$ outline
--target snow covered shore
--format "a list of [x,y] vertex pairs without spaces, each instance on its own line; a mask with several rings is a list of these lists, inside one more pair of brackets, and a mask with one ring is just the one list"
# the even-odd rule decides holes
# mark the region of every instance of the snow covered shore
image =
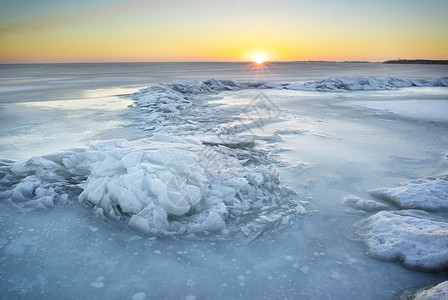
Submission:
[[[317,81],[310,81],[299,83],[278,83],[266,81],[246,82],[228,79],[209,79],[201,81],[192,81],[178,80],[149,87],[141,90],[135,94],[134,99],[139,106],[149,105],[157,100],[163,100],[169,103],[181,103],[186,100],[192,95],[219,93],[225,91],[232,91],[244,89],[280,89],[329,92],[330,91],[371,91],[390,90],[408,87],[448,87],[448,77],[435,78],[430,80],[428,79],[385,76],[387,77],[363,76],[353,76],[349,77],[341,77],[329,78]],[[171,106],[166,108],[171,111]]]

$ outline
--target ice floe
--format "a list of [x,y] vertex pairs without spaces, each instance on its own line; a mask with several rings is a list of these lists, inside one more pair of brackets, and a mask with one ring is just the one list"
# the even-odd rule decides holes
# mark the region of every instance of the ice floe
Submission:
[[445,210],[448,209],[448,181],[441,178],[435,179],[421,179],[412,181],[403,185],[403,186],[391,188],[382,188],[369,191],[371,195],[388,201],[393,204],[405,209],[421,209],[431,211]]
[[[432,179],[426,178],[411,181],[400,187],[375,189],[369,192],[374,196],[385,200],[405,210],[397,211],[381,211],[356,224],[368,248],[368,254],[384,260],[400,260],[407,266],[428,271],[439,271],[448,269],[448,224],[446,218],[439,214],[448,208],[448,182],[445,177]],[[363,201],[352,197],[347,197],[344,201],[353,206],[364,205]]]
[[349,196],[343,198],[343,203],[349,205],[358,210],[363,210],[361,211],[369,212],[383,210],[388,208],[388,206],[384,204],[377,201],[365,199],[355,196]]
[[443,300],[448,299],[448,281],[445,281],[431,288],[424,290],[420,292],[415,295],[414,300]]
[[356,224],[359,229],[361,234],[368,249],[368,254],[374,257],[386,260],[398,260],[403,262],[407,266],[428,271],[439,271],[448,269],[448,223],[442,221],[438,219],[432,219],[431,215],[422,211],[405,210],[396,212],[382,211]]

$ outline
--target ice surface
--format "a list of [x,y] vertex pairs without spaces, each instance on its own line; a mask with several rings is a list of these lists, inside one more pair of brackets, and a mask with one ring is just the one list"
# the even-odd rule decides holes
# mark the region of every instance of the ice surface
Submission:
[[415,296],[414,300],[441,300],[448,299],[448,281],[445,281],[429,289],[420,292],[416,295]]
[[[2,101],[29,101],[31,96],[36,103],[21,106],[11,118],[9,106],[0,107],[0,119],[10,130],[0,130],[4,146],[0,150],[10,158],[27,157],[18,163],[0,161],[1,208],[0,219],[0,288],[2,296],[15,299],[36,297],[53,298],[73,297],[94,299],[117,298],[145,298],[206,299],[210,297],[240,299],[260,298],[337,299],[393,299],[401,290],[446,281],[446,274],[416,272],[396,264],[366,258],[364,248],[354,236],[352,224],[362,217],[358,214],[350,214],[340,200],[347,195],[359,195],[372,188],[394,186],[401,182],[447,170],[441,158],[448,145],[445,124],[426,122],[405,122],[394,113],[368,114],[353,105],[339,106],[348,100],[396,103],[395,112],[415,100],[416,104],[408,109],[416,111],[426,107],[420,101],[421,95],[435,111],[442,111],[443,102],[432,101],[434,93],[443,101],[446,88],[414,88],[392,91],[402,86],[431,85],[444,86],[429,78],[446,75],[446,68],[439,66],[385,66],[381,64],[317,64],[311,72],[300,64],[277,64],[264,74],[257,77],[238,71],[238,65],[218,64],[209,70],[209,64],[160,65],[158,72],[142,71],[141,64],[131,64],[142,76],[139,86],[183,78],[187,80],[158,85],[134,94],[134,106],[112,112],[91,98],[69,105],[63,99],[78,99],[69,93],[101,88],[101,80],[108,86],[127,80],[125,76],[115,77],[128,67],[122,63],[100,80],[93,73],[109,64],[101,64],[92,69],[88,65],[66,67],[65,79],[36,91],[3,93]],[[276,121],[268,120],[270,111],[261,115],[252,101],[262,91],[281,111]],[[442,212],[429,214],[406,211],[396,215],[445,224]],[[379,202],[350,196],[345,203],[358,209],[375,210]],[[20,129],[32,143],[18,144],[16,129]],[[337,77],[345,74],[380,74],[376,77]],[[210,76],[238,78],[233,80],[201,80]],[[84,104],[93,112],[79,120]],[[298,191],[298,197],[282,186],[286,182]],[[306,205],[309,215],[301,218],[293,217],[306,211],[296,203]],[[89,77],[73,78],[70,74],[79,74],[83,69]],[[430,121],[437,115],[430,112],[424,117]],[[87,143],[95,139],[111,139],[105,142]],[[106,120],[120,121],[107,128]],[[85,138],[82,144],[65,142]],[[384,75],[401,75],[388,81]],[[36,126],[40,118],[48,127]],[[284,224],[284,230],[269,232]],[[52,113],[63,123],[53,122]],[[82,147],[61,152],[65,147]],[[59,66],[43,66],[55,71]],[[419,78],[414,82],[399,78]],[[71,106],[70,112],[58,107]],[[364,90],[379,89],[375,94]],[[167,234],[175,238],[158,238]]]
[[430,220],[431,217],[424,214],[412,211],[403,211],[397,212],[381,211],[357,224],[359,226],[370,255],[385,260],[400,260],[407,266],[428,271],[435,271],[446,270],[448,267],[448,223],[434,220]]
[[420,99],[418,100],[406,100],[384,101],[352,101],[341,105],[350,105],[364,107],[375,110],[379,113],[382,113],[386,115],[397,115],[411,120],[436,121],[441,121],[448,122],[448,101],[444,100],[426,100]]
[[67,199],[67,194],[61,194],[60,183],[82,188],[78,201],[89,204],[99,214],[112,219],[125,221],[133,229],[154,235],[207,235],[211,231],[224,236],[242,231],[248,236],[256,235],[274,224],[285,222],[290,214],[305,213],[303,207],[292,198],[295,192],[279,184],[278,173],[262,166],[254,166],[230,156],[223,155],[218,148],[189,140],[158,136],[163,141],[151,140],[140,140],[131,142],[123,140],[98,141],[91,144],[89,148],[63,152],[43,157],[36,157],[13,164],[5,178],[6,184],[10,186],[8,192],[12,200],[25,206],[42,207],[51,207]]
[[383,188],[371,190],[370,193],[374,196],[388,201],[402,208],[409,209],[420,209],[434,211],[444,210],[448,209],[448,181],[441,178],[433,180],[431,179],[423,179],[412,181],[400,187],[390,188]]

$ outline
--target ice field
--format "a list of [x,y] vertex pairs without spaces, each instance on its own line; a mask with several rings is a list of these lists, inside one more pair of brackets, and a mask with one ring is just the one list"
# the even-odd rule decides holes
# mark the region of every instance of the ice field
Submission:
[[6,299],[106,299],[391,299],[440,284],[432,290],[418,293],[419,299],[434,293],[446,292],[448,262],[448,67],[437,65],[390,65],[375,63],[309,63],[273,63],[264,68],[242,63],[190,63],[1,65],[0,73],[0,296]]

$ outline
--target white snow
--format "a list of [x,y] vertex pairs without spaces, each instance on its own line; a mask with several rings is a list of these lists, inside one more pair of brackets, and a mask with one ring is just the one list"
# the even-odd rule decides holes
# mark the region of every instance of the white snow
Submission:
[[415,296],[414,300],[444,300],[448,299],[448,281],[445,281],[433,287],[420,292],[416,295]]
[[444,210],[448,209],[448,181],[444,179],[439,178],[434,180],[430,179],[421,179],[409,182],[400,187],[390,188],[382,188],[368,191],[374,196],[388,201],[402,208],[409,209],[420,209],[434,211]]
[[410,267],[431,271],[437,271],[448,267],[448,223],[429,219],[431,217],[421,212],[415,211],[403,211],[397,212],[381,211],[357,224],[361,231],[364,241],[368,248],[368,254],[381,259],[388,260],[400,260],[406,265]]

